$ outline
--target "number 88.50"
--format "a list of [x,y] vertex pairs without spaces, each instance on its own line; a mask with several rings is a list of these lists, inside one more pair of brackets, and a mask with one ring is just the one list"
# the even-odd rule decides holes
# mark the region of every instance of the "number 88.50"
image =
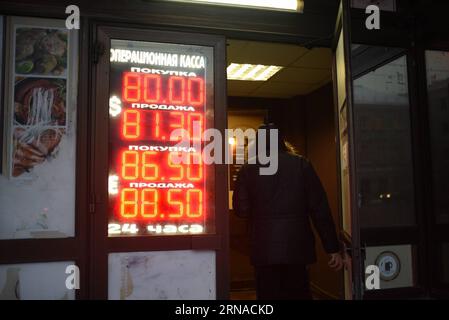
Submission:
[[202,216],[203,212],[203,194],[201,189],[167,189],[169,190],[145,188],[140,190],[133,188],[124,188],[121,192],[121,197],[120,214],[123,218],[142,219],[146,219],[165,218],[169,219],[192,218],[198,218]]

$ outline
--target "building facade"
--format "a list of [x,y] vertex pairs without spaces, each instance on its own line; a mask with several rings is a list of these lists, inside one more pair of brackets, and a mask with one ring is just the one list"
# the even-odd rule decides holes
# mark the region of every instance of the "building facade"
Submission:
[[[253,128],[267,116],[283,126],[290,141],[317,164],[318,173],[324,183],[339,230],[343,249],[351,258],[351,267],[334,276],[322,270],[324,255],[310,272],[316,296],[340,299],[417,298],[441,298],[449,295],[449,92],[449,30],[444,17],[449,8],[443,1],[374,1],[379,11],[365,11],[371,1],[304,1],[300,13],[171,1],[34,1],[0,1],[0,16],[2,169],[0,179],[0,299],[227,299],[244,286],[253,286],[247,260],[245,226],[234,217],[228,200],[239,165],[195,163],[195,157],[206,148],[194,128],[214,129],[223,136],[227,148],[226,128]],[[232,63],[250,63],[248,47],[265,48],[264,43],[273,44],[272,49],[251,51],[260,64],[273,64],[268,56],[286,60],[296,51],[296,55],[270,87],[253,87],[228,80],[226,68]],[[193,146],[179,147],[170,135],[173,129],[185,129]],[[372,264],[379,268],[380,288],[372,288],[368,280]],[[287,81],[287,71],[295,69],[311,82]],[[74,12],[70,5],[76,5],[80,12],[79,27],[68,17]],[[185,167],[172,160],[179,154],[191,161]],[[379,28],[370,28],[367,21],[380,17]]]

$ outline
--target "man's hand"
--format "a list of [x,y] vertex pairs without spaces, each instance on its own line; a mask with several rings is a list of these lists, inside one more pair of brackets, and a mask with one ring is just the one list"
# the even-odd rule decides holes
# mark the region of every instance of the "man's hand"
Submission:
[[331,253],[330,256],[330,260],[328,263],[329,267],[337,271],[341,270],[344,264],[343,261],[341,254],[338,252],[334,253]]

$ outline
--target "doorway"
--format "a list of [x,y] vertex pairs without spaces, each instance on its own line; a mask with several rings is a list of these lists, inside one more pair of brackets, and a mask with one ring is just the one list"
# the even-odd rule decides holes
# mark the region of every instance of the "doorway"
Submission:
[[[331,77],[332,53],[329,48],[306,48],[297,45],[237,40],[227,40],[227,65],[236,64],[245,64],[271,66],[279,66],[283,68],[266,81],[236,80],[228,80],[228,129],[256,129],[266,118],[277,124],[289,143],[302,155],[311,161],[325,189],[336,225],[339,226],[337,159],[337,151],[335,139],[334,107]],[[231,299],[255,299],[255,274],[250,262],[248,225],[246,221],[236,216],[230,200],[230,277]],[[328,256],[321,246],[321,242],[317,241],[316,249],[318,262],[310,267],[311,290],[315,299],[338,299],[344,296],[342,273],[336,273],[328,268]],[[241,165],[234,164],[229,166],[229,195],[231,200],[235,180]]]

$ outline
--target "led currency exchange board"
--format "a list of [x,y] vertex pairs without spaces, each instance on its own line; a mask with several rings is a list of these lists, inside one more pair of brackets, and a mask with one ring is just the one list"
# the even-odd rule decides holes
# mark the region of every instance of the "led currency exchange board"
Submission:
[[203,146],[201,136],[204,129],[213,126],[213,89],[212,48],[206,47],[134,41],[112,40],[110,58],[109,142],[109,219],[108,232],[109,236],[130,235],[169,235],[213,233],[213,191],[213,167],[204,165],[201,153]]

